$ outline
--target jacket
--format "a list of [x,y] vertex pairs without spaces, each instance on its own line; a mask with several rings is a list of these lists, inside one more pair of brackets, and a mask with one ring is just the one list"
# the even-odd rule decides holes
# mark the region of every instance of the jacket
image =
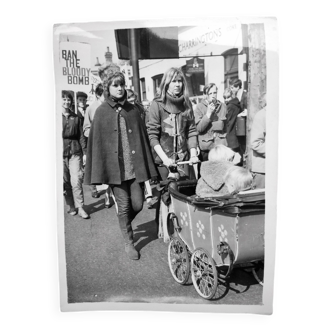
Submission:
[[89,135],[90,130],[92,121],[94,117],[95,113],[97,109],[102,103],[100,99],[96,99],[91,105],[89,105],[85,112],[84,120],[83,125],[83,131],[85,136],[88,137]]
[[86,153],[86,139],[83,133],[82,126],[82,122],[80,118],[75,113],[70,111],[68,118],[62,113],[62,127],[63,149],[63,157],[69,157],[72,155],[81,155]]
[[210,118],[206,116],[208,105],[207,101],[203,100],[202,102],[198,104],[194,112],[195,116],[195,120],[198,136],[199,146],[201,150],[206,151],[212,149],[220,140],[225,139],[226,135],[226,117],[227,109],[225,104],[218,101],[217,110],[212,114]]
[[149,119],[147,123],[147,130],[153,155],[156,163],[158,164],[162,164],[161,160],[154,150],[154,146],[159,145],[159,143],[169,159],[170,158],[174,158],[174,145],[173,147],[175,128],[175,122],[177,125],[177,132],[179,136],[177,136],[177,161],[189,160],[189,152],[191,148],[197,148],[197,133],[194,121],[194,117],[189,115],[191,111],[177,111],[172,113],[167,109],[165,104],[160,100],[154,100],[151,104],[149,112]]
[[253,152],[252,159],[252,172],[261,173],[265,173],[265,148],[266,126],[266,108],[259,110],[254,117],[251,130],[250,142],[252,151]]
[[236,97],[229,101],[227,105],[226,126],[226,131],[227,135],[226,137],[228,145],[229,148],[234,149],[238,148],[239,144],[238,139],[236,135],[236,125],[237,115],[242,112],[241,106],[239,101],[237,97]]
[[126,123],[127,132],[134,170],[137,182],[143,182],[157,175],[150,149],[147,135],[139,112],[136,107],[125,100],[122,102],[116,102],[107,98],[99,107],[94,117],[89,134],[84,183],[87,184],[121,184],[121,175],[118,157],[119,145],[119,114],[123,117]]
[[219,161],[206,161],[202,162],[200,171],[201,177],[197,183],[196,190],[196,194],[201,197],[208,197],[228,195],[230,194],[224,182],[224,177],[226,172],[230,167],[235,166],[231,163],[226,161],[221,162]]

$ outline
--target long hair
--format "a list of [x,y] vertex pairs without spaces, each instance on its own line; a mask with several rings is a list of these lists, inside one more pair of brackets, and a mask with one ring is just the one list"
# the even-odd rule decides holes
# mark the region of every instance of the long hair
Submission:
[[184,104],[185,110],[192,110],[191,102],[190,102],[187,83],[184,75],[181,69],[179,68],[171,67],[171,68],[167,70],[164,74],[160,85],[159,90],[156,95],[155,99],[161,100],[164,103],[166,103],[166,94],[168,90],[169,86],[171,82],[176,76],[180,76],[182,80],[183,85],[182,86],[182,94],[184,97]]

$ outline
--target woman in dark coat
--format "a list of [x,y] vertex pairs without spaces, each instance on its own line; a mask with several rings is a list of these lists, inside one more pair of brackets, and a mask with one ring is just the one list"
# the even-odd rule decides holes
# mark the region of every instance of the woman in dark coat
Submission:
[[109,184],[113,191],[118,208],[118,218],[120,227],[125,243],[125,250],[130,259],[139,259],[139,254],[134,247],[133,232],[131,224],[135,217],[142,210],[144,199],[144,182],[152,177],[157,175],[150,149],[147,135],[139,111],[136,106],[129,103],[126,98],[125,79],[122,73],[116,72],[106,80],[105,89],[105,100],[102,105],[98,107],[90,131],[88,143],[85,173],[85,184]]

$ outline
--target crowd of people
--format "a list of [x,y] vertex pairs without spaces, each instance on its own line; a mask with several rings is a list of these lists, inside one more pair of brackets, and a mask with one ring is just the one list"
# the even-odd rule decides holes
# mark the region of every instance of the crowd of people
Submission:
[[[135,92],[126,88],[124,75],[120,72],[111,73],[103,78],[103,83],[98,85],[95,90],[96,101],[90,105],[86,105],[87,95],[83,93],[76,93],[77,113],[73,109],[74,102],[72,94],[67,91],[62,91],[63,136],[63,173],[64,193],[69,215],[78,214],[85,219],[90,217],[84,208],[83,179],[85,184],[91,186],[91,195],[95,198],[99,197],[96,185],[107,185],[105,196],[105,208],[111,207],[110,196],[116,203],[117,215],[124,242],[125,251],[130,259],[139,259],[139,254],[134,245],[132,222],[143,207],[144,201],[150,202],[152,198],[151,180],[165,181],[170,178],[183,179],[198,178],[196,194],[201,197],[228,195],[244,190],[265,187],[265,138],[266,134],[265,117],[266,107],[265,94],[260,101],[262,109],[257,113],[252,124],[250,146],[252,153],[252,169],[242,167],[246,152],[246,136],[242,127],[247,115],[247,95],[243,89],[241,80],[234,80],[223,93],[224,102],[218,99],[218,89],[216,83],[208,83],[203,90],[204,99],[193,108],[190,99],[186,80],[180,68],[170,68],[163,76],[157,93],[153,101],[140,103]],[[163,204],[159,194],[156,196],[156,222],[160,208]],[[200,165],[197,173],[193,172],[191,165]]]

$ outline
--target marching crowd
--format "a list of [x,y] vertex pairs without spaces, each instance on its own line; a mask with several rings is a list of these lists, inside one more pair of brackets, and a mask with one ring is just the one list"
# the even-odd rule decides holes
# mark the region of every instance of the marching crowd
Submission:
[[[62,91],[63,147],[63,176],[64,194],[69,214],[89,218],[88,212],[84,210],[83,183],[90,186],[93,198],[100,197],[95,185],[108,185],[105,195],[105,208],[111,207],[110,196],[115,200],[120,229],[124,239],[125,251],[130,259],[139,259],[139,252],[135,249],[133,237],[132,222],[137,214],[142,210],[145,198],[148,202],[152,199],[151,179],[162,181],[171,177],[185,179],[198,177],[196,194],[201,197],[228,195],[244,190],[265,187],[265,144],[266,128],[265,121],[266,103],[264,94],[260,101],[261,109],[256,114],[251,128],[250,141],[250,151],[246,151],[245,121],[247,114],[247,94],[242,88],[242,82],[238,79],[231,82],[230,87],[223,92],[223,102],[218,99],[218,89],[216,84],[210,82],[203,89],[204,99],[195,106],[190,101],[186,80],[180,68],[171,68],[164,73],[157,95],[151,103],[140,104],[134,92],[125,88],[125,78],[121,72],[116,72],[106,76],[95,89],[96,101],[90,105],[86,105],[87,95],[81,92],[76,94],[77,113],[74,112],[74,102],[72,94],[68,91]],[[247,152],[252,154],[252,164],[251,169],[243,167]],[[191,166],[198,164],[196,175]],[[160,197],[157,197],[157,211],[160,206]]]

